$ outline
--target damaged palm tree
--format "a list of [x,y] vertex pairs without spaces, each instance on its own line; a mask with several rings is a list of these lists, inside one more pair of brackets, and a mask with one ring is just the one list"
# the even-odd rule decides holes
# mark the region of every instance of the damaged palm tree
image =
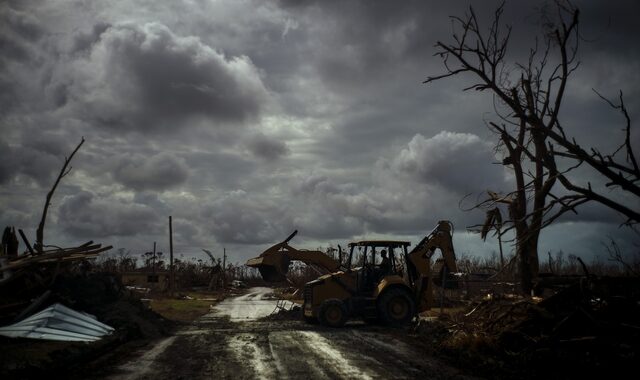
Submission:
[[499,244],[499,248],[501,267],[501,271],[504,267],[504,259],[502,243],[502,216],[499,208],[495,207],[487,211],[485,220],[482,226],[481,232],[481,238],[485,241],[490,230],[493,229],[496,231],[495,234],[497,236]]
[[219,258],[216,260],[211,251],[204,249],[201,250],[206,253],[209,257],[211,261],[211,265],[209,275],[210,277],[208,283],[208,290],[212,290],[214,286],[218,286],[222,279],[222,266]]

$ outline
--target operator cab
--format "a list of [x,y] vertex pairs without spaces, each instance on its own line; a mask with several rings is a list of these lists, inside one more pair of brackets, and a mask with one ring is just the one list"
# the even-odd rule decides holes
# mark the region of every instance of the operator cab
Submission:
[[358,293],[370,293],[375,290],[378,283],[385,277],[391,275],[397,275],[402,278],[404,274],[405,264],[405,260],[410,243],[401,241],[360,241],[349,244],[350,251],[347,263],[347,268],[357,270],[357,289]]

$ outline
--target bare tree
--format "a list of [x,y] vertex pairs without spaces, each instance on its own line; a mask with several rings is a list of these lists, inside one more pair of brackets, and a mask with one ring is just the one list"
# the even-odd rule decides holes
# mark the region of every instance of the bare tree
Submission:
[[[624,114],[627,120],[625,143],[612,155],[604,155],[594,148],[588,152],[565,134],[559,116],[568,80],[579,64],[577,54],[580,37],[578,32],[579,10],[568,2],[556,1],[557,16],[554,21],[547,12],[543,20],[544,32],[541,44],[538,38],[529,52],[527,62],[509,64],[507,53],[512,28],[501,23],[504,3],[495,11],[493,21],[486,31],[482,29],[473,8],[463,17],[452,17],[454,28],[452,43],[436,42],[436,55],[442,58],[446,71],[440,75],[428,77],[424,84],[461,74],[471,74],[478,81],[463,90],[490,91],[494,97],[494,107],[499,122],[488,121],[488,127],[498,138],[496,150],[503,155],[502,164],[513,170],[516,189],[505,194],[488,190],[488,197],[475,206],[491,210],[500,205],[507,206],[509,227],[501,232],[515,229],[516,254],[519,259],[519,269],[523,292],[530,292],[539,265],[537,248],[540,231],[568,211],[577,213],[576,207],[589,201],[596,201],[625,215],[629,224],[638,222],[640,213],[593,189],[590,183],[582,187],[570,179],[568,173],[585,163],[610,180],[607,186],[617,186],[636,196],[640,195],[638,187],[638,168],[630,141],[630,121],[621,97],[618,105],[610,103]],[[615,155],[623,149],[627,152],[625,164],[615,160]],[[562,195],[551,192],[558,181],[564,188]],[[559,169],[558,160],[569,163],[565,169]]]
[[85,141],[83,136],[80,142],[72,152],[69,157],[65,157],[64,163],[51,189],[47,194],[40,222],[37,229],[36,236],[36,249],[39,254],[42,254],[44,248],[44,244],[43,240],[45,223],[49,207],[51,203],[51,200],[56,189],[62,178],[69,174],[72,168],[68,166],[71,161],[76,153]]
[[[596,92],[597,95],[622,114],[625,120],[625,140],[612,154],[604,154],[595,148],[591,148],[587,151],[578,144],[575,139],[569,139],[558,122],[556,130],[550,130],[545,132],[553,141],[564,150],[558,151],[553,151],[553,155],[570,159],[576,162],[575,167],[586,165],[595,170],[602,176],[607,179],[606,187],[619,189],[637,202],[640,201],[640,171],[631,142],[631,119],[625,106],[622,92],[619,93],[619,103],[615,103]],[[579,204],[589,201],[596,201],[620,213],[626,217],[625,224],[632,226],[640,222],[640,212],[617,200],[600,190],[593,189],[590,183],[583,185],[578,184],[564,173],[560,173],[555,167],[549,167],[550,172],[557,177],[564,187],[573,193],[564,197],[563,201],[565,209],[570,209]],[[621,151],[625,153],[623,160],[618,156]]]
[[606,244],[603,243],[608,254],[608,260],[619,264],[627,275],[640,276],[640,262],[637,255],[631,258],[634,261],[632,261],[623,254],[620,247],[613,238],[609,238],[609,242]]

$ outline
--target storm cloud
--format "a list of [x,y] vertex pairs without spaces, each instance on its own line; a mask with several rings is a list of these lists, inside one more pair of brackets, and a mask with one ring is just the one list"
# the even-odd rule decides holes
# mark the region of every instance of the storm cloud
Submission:
[[422,182],[438,183],[453,191],[476,192],[492,188],[504,189],[502,170],[502,166],[490,167],[496,160],[493,151],[493,144],[482,140],[476,135],[443,131],[428,139],[419,134],[413,137],[406,148],[402,150],[392,163],[393,168],[399,172],[414,176]]
[[115,235],[136,235],[138,231],[157,232],[161,220],[153,208],[129,200],[116,197],[98,197],[92,193],[84,191],[73,195],[63,198],[59,210],[59,221],[64,231],[78,238],[89,236],[94,236],[102,238]]
[[120,158],[116,164],[113,173],[116,180],[125,186],[134,190],[149,190],[162,191],[179,185],[185,182],[188,177],[189,171],[184,161],[166,153],[161,153],[150,157],[146,157],[141,155],[135,155],[125,158]]
[[[83,48],[90,51],[70,62],[70,71],[61,73],[61,78],[56,78],[65,89],[67,98],[71,100],[70,112],[82,112],[83,117],[107,127],[150,131],[160,129],[179,129],[186,122],[203,118],[216,122],[240,122],[258,114],[266,97],[266,92],[256,68],[247,56],[229,57],[205,44],[196,36],[178,36],[163,24],[154,22],[141,25],[123,24],[106,27],[99,25],[93,29],[101,32],[94,44]],[[76,39],[76,48],[87,44]]]
[[[497,249],[495,242],[482,242],[463,228],[483,220],[482,213],[461,210],[461,199],[476,199],[487,190],[512,191],[511,173],[499,163],[503,158],[484,122],[494,119],[494,100],[485,93],[465,92],[471,77],[462,76],[424,86],[421,81],[444,70],[440,59],[433,56],[435,41],[452,39],[449,15],[462,15],[470,4],[435,1],[290,1],[274,0],[168,1],[132,4],[125,0],[81,2],[51,1],[8,1],[0,5],[0,213],[0,223],[34,231],[45,195],[63,162],[82,135],[86,140],[54,197],[48,223],[50,243],[71,244],[92,240],[137,251],[149,250],[149,241],[166,242],[168,215],[173,215],[176,252],[190,254],[226,246],[231,260],[242,261],[299,229],[296,244],[312,248],[364,238],[385,237],[416,241],[440,219],[452,220],[457,227],[454,242],[460,252],[487,254]],[[593,145],[608,153],[621,143],[623,120],[591,90],[614,95],[622,89],[633,120],[639,117],[640,52],[634,41],[640,34],[636,2],[581,1],[581,65],[570,82],[561,116],[566,129],[585,147]],[[588,204],[576,214],[568,214],[542,235],[541,250],[559,250],[593,257],[603,252],[601,242],[610,234],[630,253],[638,237],[618,225],[623,221],[615,212]],[[505,21],[514,26],[511,58],[525,55],[541,29],[538,2],[506,2]],[[475,5],[478,16],[485,25],[499,1]],[[602,185],[594,173],[575,172],[581,182]],[[638,134],[634,131],[632,143],[639,146]]]
[[256,157],[268,160],[274,160],[289,153],[289,150],[285,142],[278,140],[269,138],[261,134],[257,134],[250,137],[247,142],[247,146],[251,153],[255,155]]

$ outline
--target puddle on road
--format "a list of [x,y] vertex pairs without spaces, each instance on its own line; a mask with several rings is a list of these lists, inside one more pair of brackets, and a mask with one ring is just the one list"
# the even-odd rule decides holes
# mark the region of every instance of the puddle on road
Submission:
[[264,287],[249,288],[249,292],[243,296],[226,299],[212,308],[214,315],[223,316],[228,316],[231,321],[239,322],[240,321],[251,321],[268,316],[276,309],[277,300],[273,296],[273,289]]

